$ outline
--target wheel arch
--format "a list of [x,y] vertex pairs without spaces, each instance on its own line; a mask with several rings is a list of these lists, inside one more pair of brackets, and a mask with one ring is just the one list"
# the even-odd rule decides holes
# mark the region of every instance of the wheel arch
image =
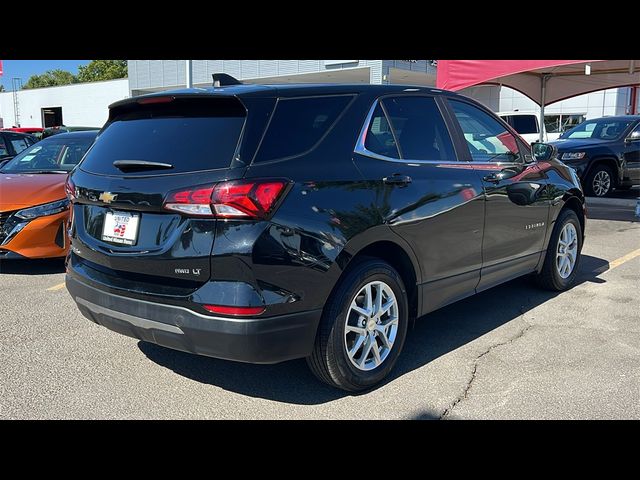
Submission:
[[584,243],[585,232],[587,215],[586,216],[585,198],[583,193],[577,188],[573,188],[565,192],[560,204],[551,207],[549,219],[549,223],[545,237],[542,253],[536,269],[537,273],[542,269],[552,236],[553,231],[555,228],[556,222],[562,211],[569,209],[573,210],[576,214],[579,220],[581,227],[582,238]]
[[568,191],[563,199],[563,204],[561,209],[557,213],[554,219],[554,223],[557,218],[563,210],[570,209],[575,212],[581,224],[582,235],[584,239],[586,220],[586,211],[583,193],[576,189]]
[[385,261],[395,268],[402,279],[406,289],[409,306],[409,318],[416,318],[420,305],[421,300],[418,287],[422,277],[418,261],[412,249],[397,235],[393,234],[391,236],[365,244],[359,245],[357,249],[349,249],[352,253],[343,252],[344,256],[339,261],[342,265],[342,273],[333,288],[331,294],[338,288],[340,281],[348,270],[359,261],[364,258],[377,258]]
[[621,168],[618,160],[615,156],[611,155],[605,155],[594,158],[590,163],[584,174],[584,181],[586,182],[587,179],[597,166],[603,164],[609,167],[612,171],[614,175],[613,181],[614,183],[613,188],[620,184],[621,178]]

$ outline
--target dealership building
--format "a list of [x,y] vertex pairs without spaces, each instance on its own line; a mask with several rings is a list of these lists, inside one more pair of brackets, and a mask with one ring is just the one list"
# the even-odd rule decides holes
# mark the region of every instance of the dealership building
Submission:
[[[44,127],[62,124],[69,126],[101,126],[107,120],[109,104],[126,97],[184,87],[187,82],[186,60],[128,60],[128,79],[75,84],[64,86],[4,92],[0,94],[0,126]],[[435,86],[437,62],[430,60],[192,60],[191,80],[194,87],[212,86],[212,73],[226,73],[245,83],[349,83],[402,84]],[[611,115],[631,113],[631,87],[624,87],[586,94],[546,106],[545,116],[553,116],[561,125],[564,117],[588,119]],[[473,87],[459,92],[478,100],[496,112],[518,111],[523,112],[538,112],[539,108],[534,102],[518,92],[509,88],[493,85]],[[639,94],[635,111],[640,111],[640,98]]]
[[7,91],[0,93],[0,126],[45,127],[60,125],[73,126],[101,126],[106,122],[108,115],[108,104],[130,96],[129,83],[127,78],[115,80],[72,84],[63,86],[21,90],[15,92]]

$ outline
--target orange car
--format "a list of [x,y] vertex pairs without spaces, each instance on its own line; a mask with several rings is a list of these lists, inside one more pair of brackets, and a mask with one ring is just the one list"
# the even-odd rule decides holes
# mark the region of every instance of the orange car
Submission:
[[68,249],[68,243],[65,229],[69,212],[69,205],[65,192],[65,182],[69,171],[80,161],[95,139],[97,131],[88,131],[55,135],[39,142],[26,149],[0,167],[0,259],[64,257]]

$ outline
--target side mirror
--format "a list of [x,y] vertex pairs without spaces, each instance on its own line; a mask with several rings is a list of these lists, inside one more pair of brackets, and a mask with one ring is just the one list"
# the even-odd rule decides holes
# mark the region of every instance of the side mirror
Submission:
[[548,161],[557,156],[557,148],[553,145],[542,143],[534,143],[532,146],[532,153],[534,157],[537,161]]
[[631,142],[640,141],[640,130],[635,130],[624,140],[627,142]]

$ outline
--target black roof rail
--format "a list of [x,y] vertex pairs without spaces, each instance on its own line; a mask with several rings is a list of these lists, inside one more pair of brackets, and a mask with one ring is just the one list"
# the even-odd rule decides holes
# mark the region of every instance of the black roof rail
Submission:
[[232,85],[241,85],[242,83],[234,77],[224,73],[212,73],[213,82],[213,86],[216,87]]

